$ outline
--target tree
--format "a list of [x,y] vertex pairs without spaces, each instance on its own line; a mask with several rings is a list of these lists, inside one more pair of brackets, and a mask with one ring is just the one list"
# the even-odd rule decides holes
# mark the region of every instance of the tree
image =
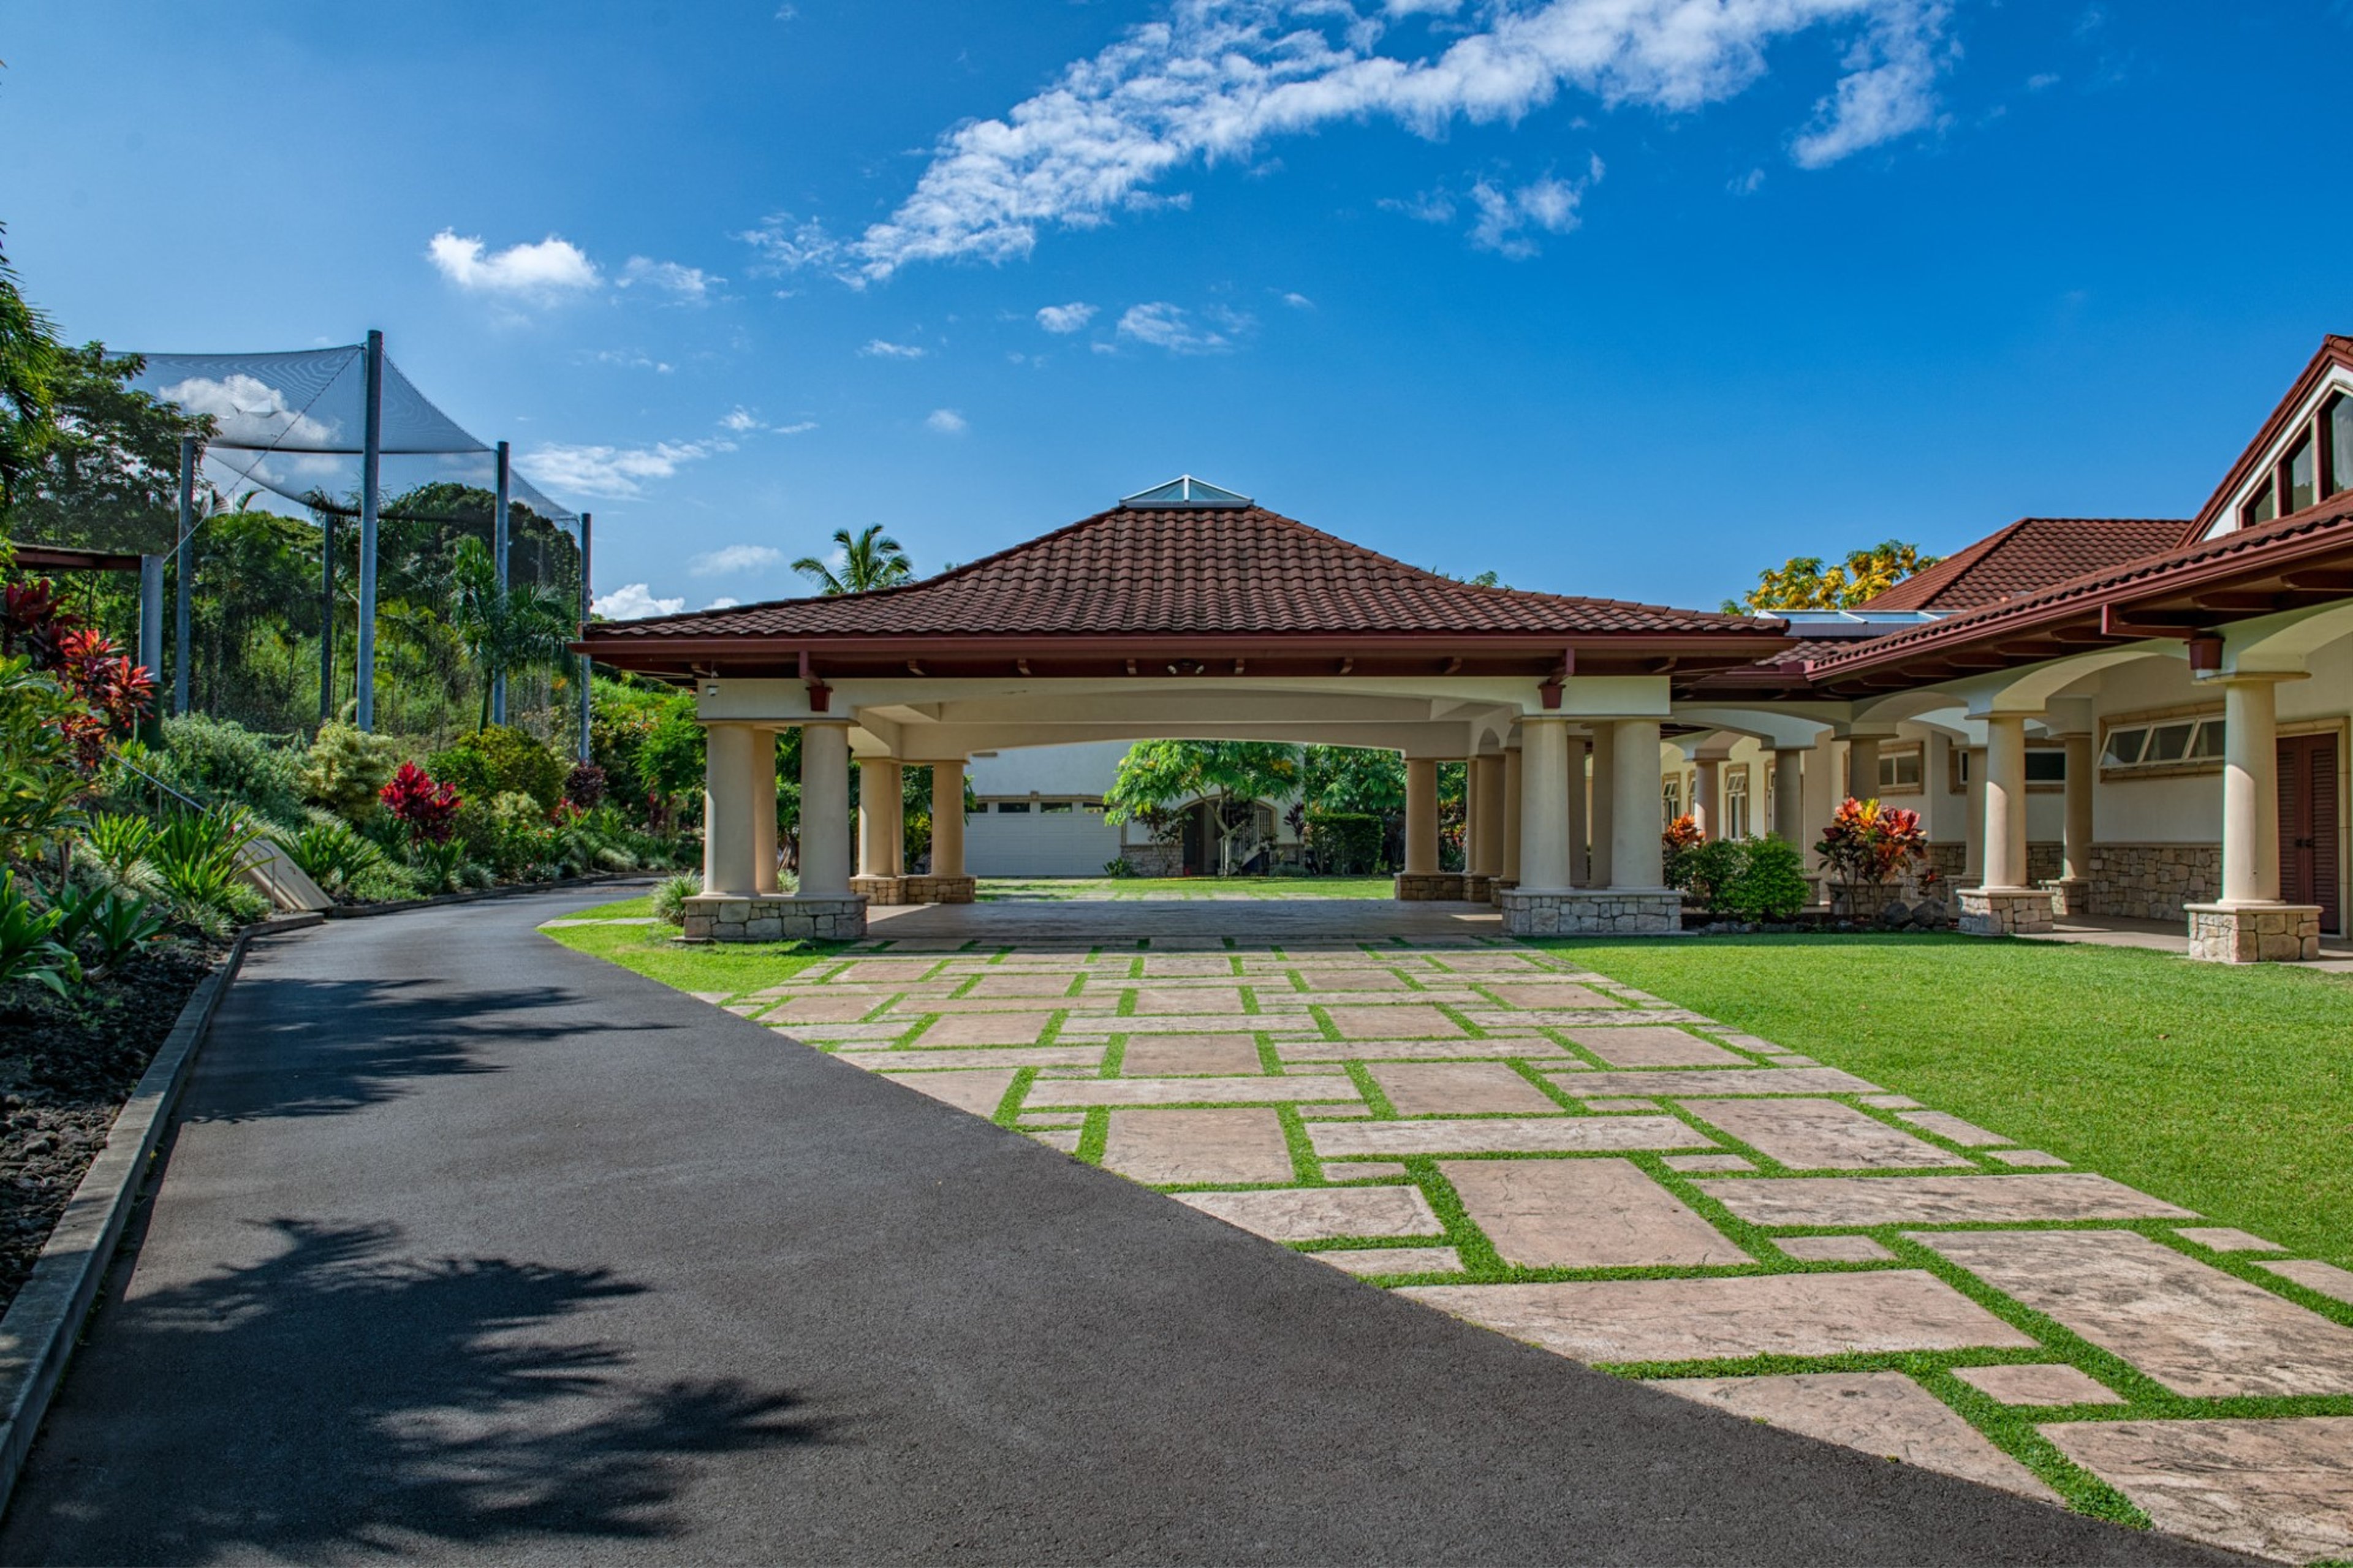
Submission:
[[882,532],[881,524],[871,524],[854,536],[846,529],[837,529],[832,536],[839,549],[839,570],[816,556],[805,556],[792,563],[792,570],[818,584],[823,597],[863,593],[900,585],[914,578],[913,562],[896,540]]
[[1393,751],[1328,745],[1311,745],[1303,749],[1303,802],[1308,812],[1401,816],[1405,807],[1405,768],[1402,754]]
[[6,516],[17,487],[32,467],[51,426],[55,379],[60,350],[49,320],[23,298],[13,266],[0,254],[0,518]]
[[572,606],[559,591],[538,584],[499,586],[491,552],[474,537],[460,539],[452,557],[450,623],[463,647],[480,670],[482,681],[479,731],[490,723],[492,683],[500,677],[532,668],[556,668],[570,658],[568,646],[574,628]]
[[111,355],[100,342],[58,349],[48,380],[52,419],[10,501],[9,529],[16,538],[138,552],[164,552],[176,537],[180,440],[184,435],[209,438],[215,423],[209,416],[191,415],[128,384],[144,365],[136,355]]
[[1916,545],[1891,540],[1872,548],[1852,552],[1841,564],[1826,568],[1820,557],[1791,557],[1779,568],[1760,572],[1758,585],[1739,600],[1725,600],[1722,607],[1726,614],[1769,613],[1778,610],[1842,609],[1861,605],[1907,578],[1937,563],[1939,558],[1923,555]]
[[1303,777],[1302,757],[1298,747],[1277,742],[1176,741],[1138,742],[1123,759],[1113,786],[1105,798],[1107,820],[1124,823],[1166,807],[1198,800],[1208,802],[1219,836],[1219,875],[1231,875],[1234,842],[1253,825],[1257,800],[1289,796],[1299,790]]

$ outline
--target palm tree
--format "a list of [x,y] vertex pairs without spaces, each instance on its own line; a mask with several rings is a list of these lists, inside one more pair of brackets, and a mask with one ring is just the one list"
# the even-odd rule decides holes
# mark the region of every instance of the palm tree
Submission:
[[570,660],[568,647],[575,631],[574,608],[566,595],[543,584],[499,585],[491,552],[478,537],[467,536],[459,541],[452,556],[450,624],[466,653],[481,669],[482,688],[479,730],[489,725],[492,687],[499,678],[526,669],[565,668]]
[[818,557],[806,556],[793,563],[793,570],[818,585],[821,596],[839,596],[900,585],[912,580],[914,574],[912,560],[896,540],[882,532],[881,524],[871,524],[854,536],[846,529],[837,529],[833,534],[841,563],[839,572]]

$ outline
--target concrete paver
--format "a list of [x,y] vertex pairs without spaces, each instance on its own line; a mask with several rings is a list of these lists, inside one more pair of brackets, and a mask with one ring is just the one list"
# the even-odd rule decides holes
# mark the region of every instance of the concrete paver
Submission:
[[1677,1027],[1630,1025],[1606,1028],[1582,1028],[1566,1031],[1571,1042],[1596,1056],[1610,1068],[1709,1068],[1749,1065],[1740,1056]]
[[1294,1178],[1293,1166],[1279,1117],[1271,1109],[1219,1108],[1190,1110],[1116,1110],[1110,1112],[1103,1166],[1141,1182],[1155,1184],[1285,1182]]
[[1947,1168],[1968,1162],[1836,1100],[1813,1099],[1711,1100],[1678,1099],[1678,1106],[1792,1170]]
[[1870,1226],[1890,1225],[2192,1218],[2190,1212],[2091,1173],[1997,1176],[1799,1177],[1778,1182],[1724,1181],[1701,1184],[1702,1189],[1746,1221],[1767,1226]]
[[1459,1062],[1455,1063],[1379,1063],[1367,1068],[1370,1075],[1400,1116],[1492,1114],[1566,1114],[1564,1108],[1507,1064],[1497,1062]]
[[2353,1417],[2335,1416],[2269,1420],[2243,1419],[2067,1423],[2043,1426],[2041,1433],[2070,1458],[2118,1489],[2145,1510],[2158,1527],[2233,1550],[2294,1563],[2353,1557]]
[[1578,1117],[1563,1115],[1550,1118],[1494,1118],[1341,1123],[1311,1127],[1309,1138],[1320,1156],[1436,1154],[1491,1152],[1559,1153],[1689,1149],[1706,1145],[1707,1138],[1671,1117]]
[[1620,1158],[1571,1160],[1448,1162],[1440,1166],[1469,1214],[1508,1265],[1540,1268],[1597,1268],[1744,1264],[1754,1261],[1715,1227],[1630,1163]]
[[1418,1187],[1405,1185],[1331,1188],[1302,1188],[1235,1192],[1197,1192],[1179,1194],[1180,1202],[1276,1242],[1303,1242],[1352,1237],[1437,1237],[1443,1234],[1443,1226]]
[[1989,1396],[2009,1405],[2044,1405],[2126,1403],[2125,1397],[2073,1366],[2063,1363],[2030,1363],[1955,1368],[1954,1375]]
[[1130,1040],[1124,1048],[1120,1070],[1124,1076],[1247,1075],[1262,1070],[1255,1037],[1248,1034],[1208,1034],[1182,1036],[1161,1036]]

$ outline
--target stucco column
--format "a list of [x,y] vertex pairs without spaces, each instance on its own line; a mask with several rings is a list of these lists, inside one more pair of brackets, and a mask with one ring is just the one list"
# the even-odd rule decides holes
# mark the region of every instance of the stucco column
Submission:
[[1518,772],[1525,810],[1516,871],[1521,890],[1556,891],[1570,886],[1569,823],[1567,778],[1570,763],[1565,719],[1531,717],[1523,720],[1523,743]]
[[757,892],[772,896],[779,891],[779,868],[776,796],[776,743],[775,731],[763,729],[753,731],[748,777],[749,800],[748,812],[752,829],[754,877]]
[[1806,801],[1803,779],[1805,752],[1793,748],[1775,748],[1771,752],[1772,802],[1770,832],[1802,852],[1809,847],[1806,833]]
[[1405,872],[1409,875],[1436,874],[1440,868],[1439,837],[1438,762],[1433,758],[1407,758],[1406,764]]
[[1611,721],[1602,720],[1591,725],[1591,758],[1588,886],[1603,889],[1613,885],[1614,818],[1613,808],[1616,794],[1616,727]]
[[1876,798],[1879,793],[1879,767],[1880,738],[1873,736],[1852,736],[1849,741],[1847,796],[1858,800]]
[[1805,855],[1810,872],[1822,875],[1824,861],[1815,847],[1834,818],[1840,803],[1837,790],[1839,760],[1831,744],[1825,742],[1806,756],[1803,767],[1803,833],[1796,841]]
[[1503,802],[1501,825],[1502,845],[1498,875],[1515,882],[1522,879],[1524,778],[1525,761],[1522,748],[1507,748],[1503,755]]
[[1469,797],[1471,842],[1465,866],[1472,874],[1491,877],[1502,874],[1503,825],[1504,796],[1504,765],[1500,754],[1471,758],[1467,791]]
[[2276,746],[2276,699],[2274,683],[2269,679],[2232,679],[2224,686],[2225,733],[2223,784],[2221,904],[2274,903],[2280,900],[2280,872]]
[[810,721],[803,725],[800,879],[799,895],[807,898],[848,898],[850,868],[848,723]]
[[1591,885],[1587,857],[1588,807],[1586,741],[1581,737],[1566,737],[1567,776],[1567,813],[1566,816],[1570,886],[1580,887]]
[[706,726],[706,785],[703,891],[747,897],[759,891],[755,823],[754,752],[763,735],[745,723],[712,723]]
[[864,877],[891,877],[898,874],[894,818],[903,817],[900,763],[890,759],[860,759],[860,797],[857,814],[858,834],[858,875]]
[[1985,754],[1985,786],[1983,794],[1984,887],[2019,889],[2027,886],[2027,805],[2025,767],[2025,714],[1996,713],[1987,719],[1988,743]]
[[1688,809],[1698,829],[1705,838],[1714,839],[1721,837],[1722,818],[1722,783],[1721,760],[1695,756],[1692,797]]
[[1964,806],[1965,848],[1964,871],[1958,886],[1972,887],[1985,885],[1986,847],[1984,809],[1987,764],[1983,748],[1963,748],[1968,776]]
[[2087,731],[2065,735],[2064,823],[2062,879],[2071,881],[2089,879],[2091,872],[2091,854],[2094,839],[2094,790],[2096,763],[2094,736]]
[[936,877],[960,878],[965,875],[965,763],[961,759],[933,763],[933,814],[931,874]]
[[1663,887],[1662,797],[1660,769],[1660,722],[1655,720],[1621,720],[1613,721],[1611,889],[1655,889]]

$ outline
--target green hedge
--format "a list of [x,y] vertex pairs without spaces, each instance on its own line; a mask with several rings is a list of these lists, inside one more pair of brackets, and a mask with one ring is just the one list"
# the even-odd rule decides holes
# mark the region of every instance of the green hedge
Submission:
[[1377,871],[1386,833],[1386,819],[1373,813],[1311,813],[1306,819],[1306,839],[1322,870],[1327,874],[1361,875]]

